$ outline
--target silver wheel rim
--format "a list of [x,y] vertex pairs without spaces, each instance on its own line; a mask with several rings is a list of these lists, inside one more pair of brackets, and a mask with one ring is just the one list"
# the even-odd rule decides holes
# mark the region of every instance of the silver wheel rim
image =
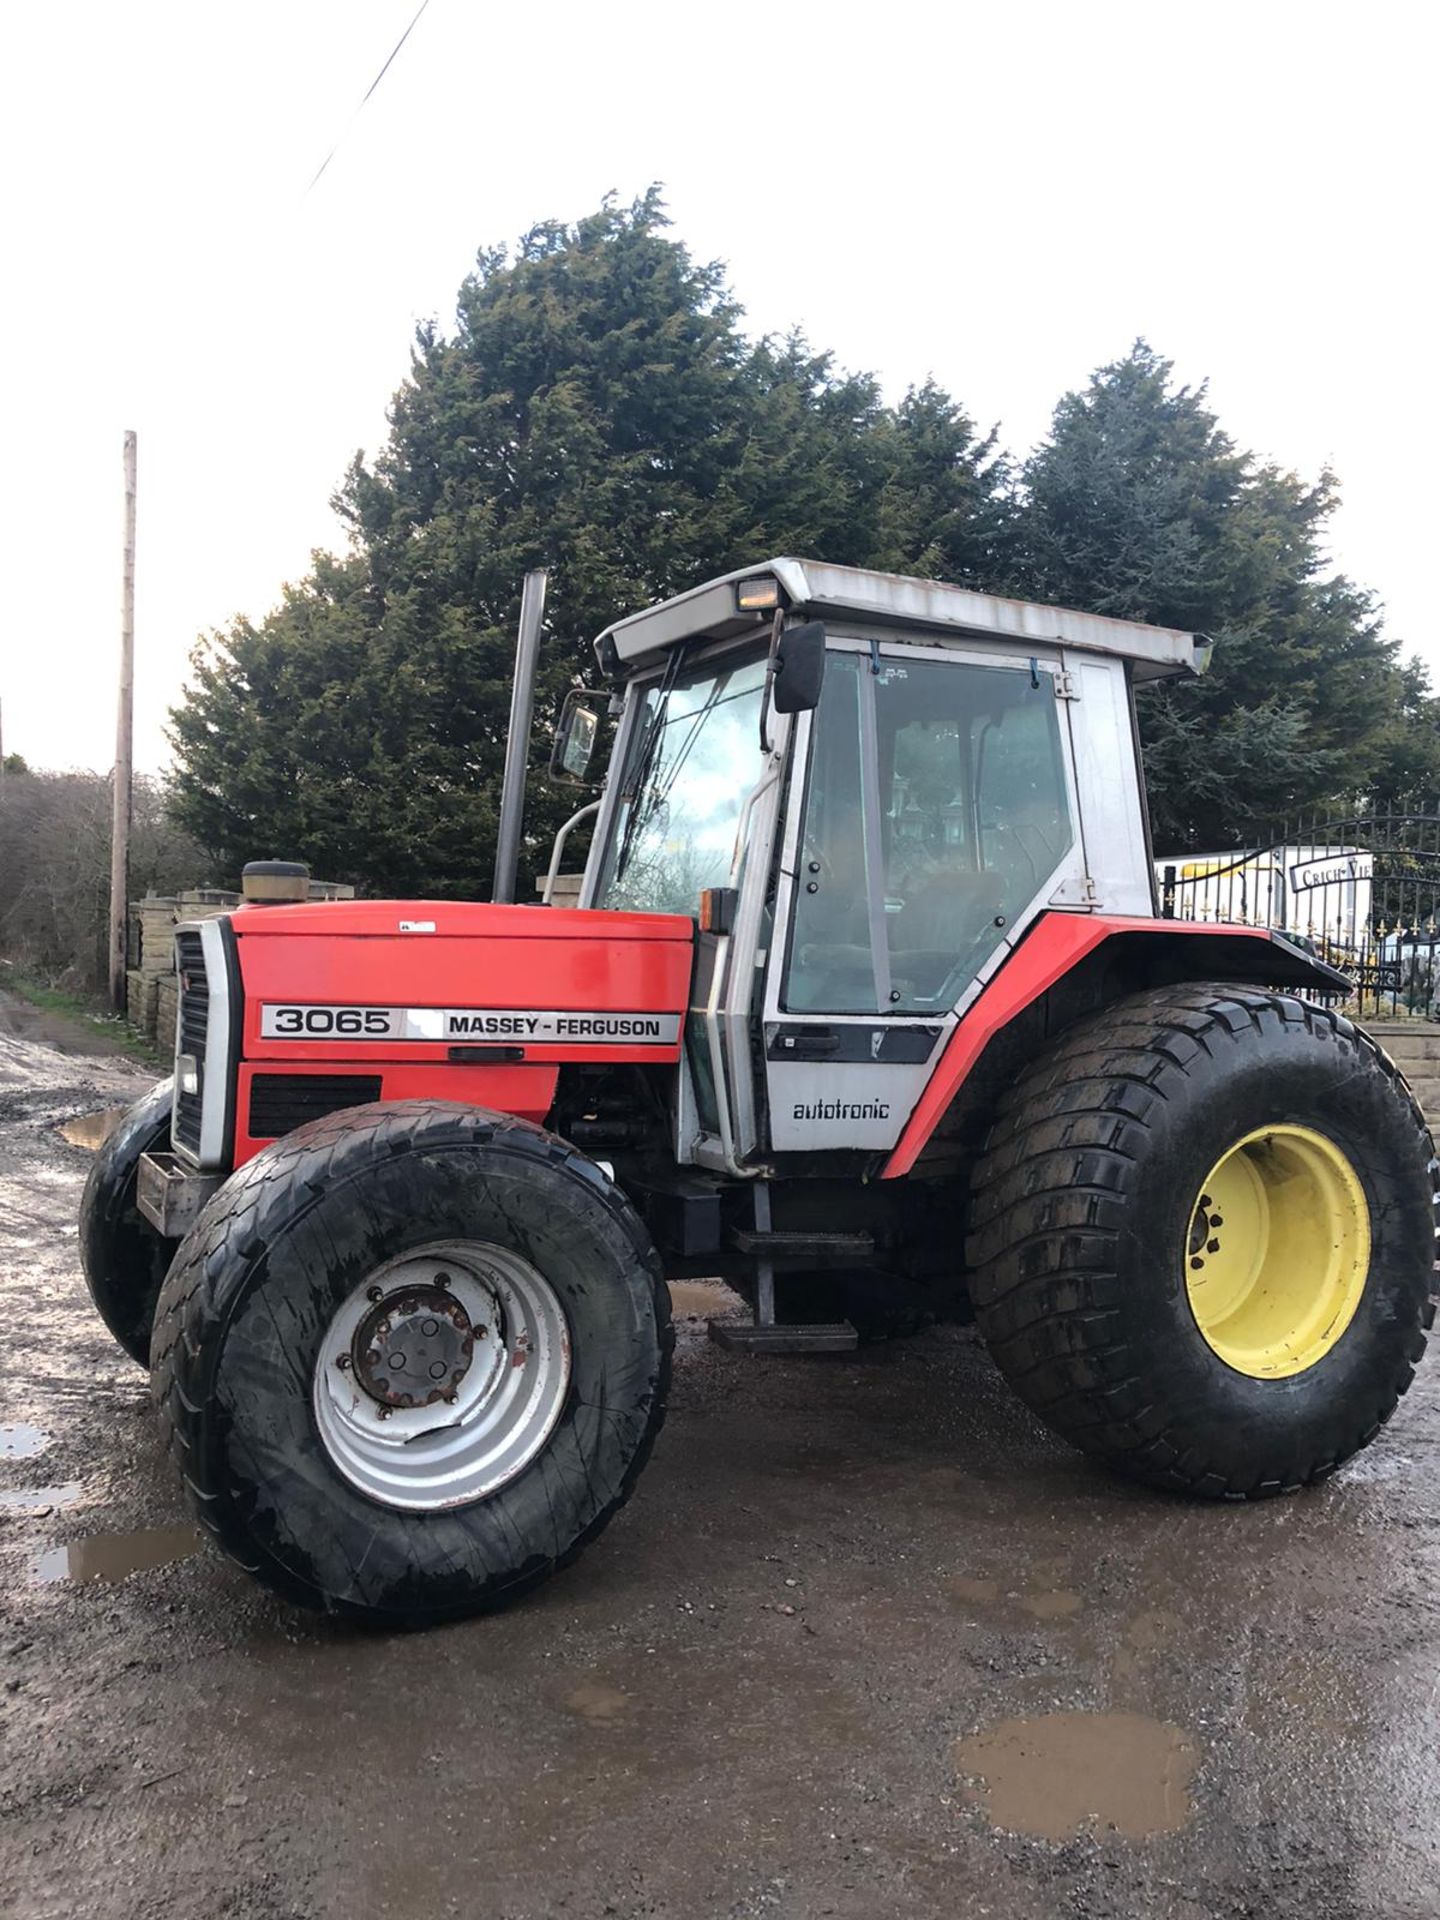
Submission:
[[342,1303],[324,1333],[315,1364],[312,1398],[319,1437],[331,1463],[347,1482],[380,1504],[408,1511],[437,1511],[483,1499],[517,1477],[545,1446],[565,1404],[572,1372],[568,1323],[557,1294],[535,1267],[508,1249],[477,1241],[444,1241],[413,1250],[373,1271]]

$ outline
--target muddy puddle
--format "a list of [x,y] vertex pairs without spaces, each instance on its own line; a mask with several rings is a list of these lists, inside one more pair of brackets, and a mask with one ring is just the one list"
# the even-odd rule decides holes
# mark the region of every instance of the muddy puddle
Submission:
[[1084,1605],[1083,1595],[1068,1586],[1040,1583],[1019,1587],[1008,1587],[991,1578],[953,1575],[947,1583],[950,1595],[968,1610],[988,1614],[1019,1613],[1041,1622],[1065,1620],[1079,1613]]
[[1174,1726],[1138,1714],[1066,1711],[1003,1721],[956,1743],[955,1758],[967,1803],[980,1807],[997,1827],[1057,1842],[1090,1830],[1135,1840],[1182,1831],[1194,1815],[1189,1789],[1197,1761],[1195,1743]]
[[62,1125],[57,1129],[63,1139],[73,1146],[94,1151],[102,1146],[128,1111],[126,1107],[115,1107],[80,1116]]
[[602,1682],[586,1682],[572,1690],[566,1697],[564,1703],[567,1709],[589,1723],[600,1725],[612,1723],[625,1715],[630,1703],[629,1696],[619,1689]]
[[38,1427],[26,1422],[0,1424],[0,1459],[13,1459],[33,1457],[43,1451],[49,1443],[49,1435]]
[[57,1508],[63,1508],[73,1504],[80,1497],[81,1482],[63,1484],[13,1489],[0,1489],[0,1513],[43,1515]]
[[134,1573],[170,1564],[197,1552],[201,1543],[197,1532],[187,1525],[94,1535],[41,1553],[32,1561],[32,1576],[40,1585],[66,1580],[79,1584],[97,1582],[116,1583]]

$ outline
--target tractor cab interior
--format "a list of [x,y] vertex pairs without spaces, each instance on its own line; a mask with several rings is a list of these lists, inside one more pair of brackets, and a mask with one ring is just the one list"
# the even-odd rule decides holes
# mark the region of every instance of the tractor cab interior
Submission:
[[800,867],[782,1004],[786,1010],[855,1013],[932,1012],[950,1007],[1016,915],[1031,903],[1070,849],[1074,839],[1053,673],[1028,665],[980,665],[941,655],[898,658],[875,651],[842,651],[833,656],[812,730]]

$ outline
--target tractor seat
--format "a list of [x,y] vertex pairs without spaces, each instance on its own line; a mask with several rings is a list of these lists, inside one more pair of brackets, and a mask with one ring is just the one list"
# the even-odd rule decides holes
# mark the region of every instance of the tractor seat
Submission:
[[928,877],[906,896],[906,904],[893,923],[892,948],[941,950],[956,958],[972,950],[986,925],[1002,912],[1006,903],[1005,877],[997,872],[939,873]]

